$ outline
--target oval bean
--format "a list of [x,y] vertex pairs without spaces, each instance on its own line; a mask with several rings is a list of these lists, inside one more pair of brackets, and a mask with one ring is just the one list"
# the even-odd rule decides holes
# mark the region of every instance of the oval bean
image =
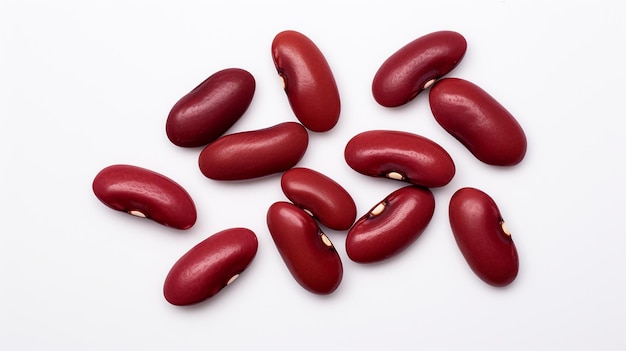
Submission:
[[196,147],[205,145],[213,141],[226,132],[244,113],[251,103],[255,89],[255,79],[248,71],[237,68],[229,68],[217,72],[210,76],[176,103],[171,110],[166,121],[166,133],[170,141],[177,146],[186,147]]
[[268,128],[225,135],[205,147],[199,155],[199,168],[206,177],[216,180],[239,180],[256,178],[285,171],[296,165],[304,155],[308,145],[308,134],[306,130],[301,124],[294,122],[286,122]]
[[250,264],[257,252],[258,242],[256,235],[251,230],[244,228],[233,228],[224,230],[212,235],[192,248],[175,263],[166,277],[163,289],[165,299],[173,305],[188,305],[197,303],[212,297],[234,281]]
[[525,133],[517,121],[505,108],[486,92],[476,85],[468,81],[456,78],[447,78],[439,81],[432,87],[429,96],[431,110],[436,120],[445,130],[467,147],[472,154],[481,161],[490,165],[507,166],[518,164],[525,156],[527,145]]
[[440,187],[449,183],[455,174],[455,165],[449,154],[439,145],[431,140],[419,135],[401,131],[381,130],[374,130],[361,133],[355,136],[347,143],[344,154],[347,164],[356,171],[362,174],[375,177],[385,177],[427,187]]
[[499,209],[493,199],[483,191],[473,188],[462,188],[455,192],[450,201],[449,208],[449,217],[452,231],[459,248],[466,261],[475,274],[485,282],[493,286],[501,287],[510,284],[517,276],[519,264],[517,251],[510,233],[506,228]]
[[145,217],[153,220],[160,224],[178,229],[187,229],[193,226],[197,217],[195,205],[192,199],[185,189],[177,183],[165,176],[147,169],[130,165],[112,165],[101,170],[95,177],[92,184],[93,192],[98,199],[110,208],[140,217]]
[[417,96],[422,90],[426,89],[436,80],[453,70],[459,63],[465,54],[467,46],[467,42],[461,34],[451,31],[437,31],[416,39],[404,46],[388,58],[381,66],[373,79],[372,90],[375,100],[381,105],[387,107],[396,107],[407,103]]
[[347,191],[339,184],[327,176],[311,169],[299,167],[290,169],[283,174],[281,180],[281,186],[284,193],[295,205],[302,208],[307,211],[322,224],[332,229],[339,230],[346,230],[350,228],[354,222],[356,217],[356,205],[353,199]]
[[338,121],[340,113],[340,99],[338,89],[331,69],[326,59],[318,47],[308,37],[296,31],[288,30],[280,33],[274,38],[271,48],[273,61],[277,70],[283,81],[284,89],[293,112],[300,122],[311,131],[324,132],[333,128]]
[[394,191],[357,221],[347,234],[346,243],[346,251],[351,260],[360,263],[370,263],[384,260],[398,254],[412,244],[422,233],[429,223],[434,213],[435,201],[432,192],[426,188],[414,186],[407,186]]
[[284,202],[278,202],[271,205],[267,214],[267,223],[269,231],[278,250],[288,269],[296,281],[305,289],[315,294],[329,294],[335,291],[342,280],[343,268],[339,255],[329,239],[319,228],[316,222],[300,208],[290,203]]

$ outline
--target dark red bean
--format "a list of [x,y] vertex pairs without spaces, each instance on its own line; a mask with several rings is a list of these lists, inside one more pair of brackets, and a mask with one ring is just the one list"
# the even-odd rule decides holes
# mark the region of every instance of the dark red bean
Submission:
[[255,89],[255,79],[248,71],[237,68],[229,68],[217,72],[209,77],[175,104],[169,114],[166,124],[166,133],[171,142],[182,147],[196,147],[205,145],[213,141],[226,132],[244,113],[251,103]]
[[406,45],[389,57],[381,66],[373,79],[372,90],[375,100],[381,105],[387,107],[395,107],[405,104],[414,98],[436,80],[448,73],[457,66],[465,54],[467,46],[465,38],[458,33],[451,31],[438,31],[418,38]]
[[244,228],[230,228],[212,235],[192,248],[175,263],[166,277],[163,290],[165,299],[173,305],[188,305],[197,303],[213,296],[235,280],[249,265],[255,256],[257,251],[258,243],[256,235],[251,230]]
[[346,251],[351,260],[361,263],[369,263],[384,260],[400,253],[413,243],[422,233],[429,223],[434,213],[435,201],[432,192],[426,188],[414,186],[408,186],[396,190],[375,206],[355,223],[348,233],[346,240]]
[[347,191],[339,184],[327,176],[311,169],[305,168],[292,168],[283,174],[281,181],[281,186],[284,193],[295,205],[302,208],[306,211],[310,212],[312,216],[324,225],[332,229],[339,230],[346,230],[350,228],[354,222],[356,217],[356,206],[353,199]]
[[204,148],[199,157],[199,168],[206,177],[216,180],[239,180],[256,178],[285,171],[296,165],[304,155],[308,145],[308,134],[306,130],[301,124],[294,122],[286,122],[265,129],[236,133],[223,136]]
[[470,188],[462,188],[452,196],[449,206],[449,217],[452,231],[460,250],[470,267],[478,277],[488,284],[499,287],[509,285],[517,276],[519,264],[517,251],[510,233],[504,225],[504,221],[496,204],[492,198],[481,190]]
[[302,124],[309,129],[316,132],[324,132],[333,128],[338,121],[340,113],[340,99],[337,86],[329,64],[320,50],[308,37],[296,31],[288,30],[280,33],[274,38],[271,48],[273,60],[276,68],[284,83],[284,88],[291,107],[295,115]]
[[288,202],[277,202],[270,206],[267,215],[267,223],[269,231],[280,254],[291,274],[301,286],[312,293],[321,294],[329,294],[336,290],[342,280],[343,268],[339,255],[329,239],[320,229],[311,216],[306,213],[300,208]]
[[457,78],[447,78],[439,81],[432,87],[429,96],[430,105],[434,117],[441,126],[464,145],[481,161],[490,165],[507,166],[518,164],[525,156],[527,145],[525,133],[515,118],[499,103],[485,91],[473,83]]
[[384,130],[374,130],[361,133],[355,136],[347,143],[344,154],[347,164],[357,172],[374,177],[385,177],[405,181],[410,183],[427,187],[438,187],[448,184],[455,174],[455,165],[449,154],[438,144],[424,137],[407,132]]
[[112,165],[101,170],[93,180],[92,188],[97,198],[106,205],[116,210],[123,211],[136,216],[149,218],[163,225],[179,229],[187,229],[193,226],[197,217],[195,205],[191,197],[183,187],[165,176],[147,169],[129,165]]

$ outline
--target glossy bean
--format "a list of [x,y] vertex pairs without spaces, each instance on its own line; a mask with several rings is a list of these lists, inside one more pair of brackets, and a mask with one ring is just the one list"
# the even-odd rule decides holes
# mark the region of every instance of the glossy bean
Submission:
[[149,218],[163,225],[179,229],[187,229],[193,226],[197,217],[195,205],[192,199],[185,189],[177,183],[165,176],[147,169],[130,165],[112,165],[101,170],[95,177],[92,184],[93,192],[100,201],[109,207],[119,211],[126,212],[135,216]]
[[339,230],[346,230],[350,228],[354,222],[356,217],[356,206],[353,199],[347,191],[339,184],[327,176],[311,169],[301,168],[293,168],[284,173],[281,179],[281,186],[284,193],[295,205],[302,208],[309,213],[322,224],[332,229]]
[[355,223],[348,233],[346,240],[346,251],[351,260],[361,263],[369,263],[384,260],[400,253],[413,243],[422,233],[429,223],[434,213],[435,201],[432,192],[426,188],[414,186],[408,186],[396,190],[375,206]]
[[252,131],[241,132],[223,136],[205,147],[199,155],[199,168],[206,177],[216,180],[239,180],[257,178],[285,171],[296,165],[304,155],[308,145],[308,134],[306,130],[301,124],[294,122],[286,122],[268,128]]
[[344,153],[345,159],[348,165],[357,172],[374,177],[385,177],[427,187],[440,187],[449,183],[455,174],[455,165],[449,154],[439,145],[431,140],[419,135],[401,131],[381,130],[374,130],[361,133],[355,136],[347,143]]
[[213,141],[226,132],[244,113],[251,103],[255,89],[255,79],[248,71],[237,68],[229,68],[214,73],[176,103],[171,110],[166,121],[166,133],[169,139],[173,144],[183,147],[196,147],[205,145]]
[[338,89],[331,69],[326,59],[318,47],[306,36],[296,31],[288,30],[280,33],[274,38],[271,48],[273,61],[277,70],[283,81],[284,89],[293,112],[300,122],[311,131],[324,132],[333,128],[338,121],[341,107]]
[[267,223],[269,231],[278,250],[288,269],[296,281],[305,289],[315,294],[329,294],[336,290],[342,280],[343,268],[340,258],[335,248],[327,236],[322,232],[313,218],[298,207],[288,202],[277,202],[270,206],[267,215]]
[[523,130],[515,118],[498,102],[480,87],[468,81],[456,78],[447,78],[439,81],[431,88],[429,99],[432,113],[439,124],[449,133],[466,146],[474,156],[486,164],[501,166],[509,166],[517,164],[524,158],[527,147],[527,140]]
[[407,103],[417,96],[422,90],[426,89],[435,81],[451,71],[459,64],[466,52],[467,42],[461,34],[451,31],[437,31],[416,39],[406,45],[393,54],[384,62],[376,73],[372,85],[372,92],[375,99],[380,105],[387,107],[396,107]]
[[192,248],[179,259],[172,267],[165,280],[163,291],[165,299],[173,305],[188,305],[197,303],[212,297],[234,281],[249,265],[255,256],[257,251],[258,243],[256,235],[251,230],[244,228],[233,228],[224,230],[212,235]]
[[493,199],[483,191],[473,188],[463,188],[455,192],[450,201],[449,208],[449,217],[452,231],[459,248],[466,261],[475,274],[485,282],[496,287],[509,285],[517,276],[519,264],[517,251],[510,233],[506,227],[498,207]]

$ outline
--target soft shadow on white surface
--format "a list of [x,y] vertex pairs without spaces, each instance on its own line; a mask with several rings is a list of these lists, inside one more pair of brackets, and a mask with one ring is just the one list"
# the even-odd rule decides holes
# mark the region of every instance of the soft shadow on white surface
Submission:
[[[0,154],[2,165],[0,176],[0,350],[74,350],[327,349],[526,350],[618,350],[626,347],[621,331],[626,310],[622,219],[625,175],[621,154],[626,147],[621,131],[622,102],[625,91],[626,29],[616,2],[534,2],[486,1],[471,2],[378,2],[324,1],[296,4],[287,1],[169,2],[4,1],[0,7]],[[284,200],[277,175],[253,181],[225,183],[204,179],[197,166],[198,149],[181,149],[170,144],[164,132],[165,119],[172,105],[207,76],[228,66],[249,69],[258,83],[251,107],[229,132],[257,129],[294,119],[270,57],[270,44],[275,34],[286,29],[299,30],[316,42],[332,66],[342,96],[342,116],[332,132],[311,135],[309,150],[299,165],[316,169],[339,181],[354,196],[360,215],[402,184],[355,174],[343,161],[343,147],[353,135],[368,129],[400,129],[424,135],[445,146],[457,164],[457,175],[448,186],[434,190],[437,205],[434,218],[420,239],[399,256],[377,265],[358,265],[345,256],[344,232],[328,231],[344,262],[344,278],[339,289],[330,296],[315,296],[302,289],[289,274],[268,234],[264,216],[272,202]],[[404,108],[386,109],[377,105],[371,95],[371,80],[379,65],[394,51],[419,36],[441,29],[457,30],[469,41],[466,57],[450,75],[467,79],[487,90],[516,116],[529,137],[527,158],[517,167],[502,169],[483,165],[434,122],[425,92]],[[520,254],[520,275],[512,285],[503,289],[489,287],[472,274],[456,246],[447,221],[447,203],[454,190],[464,186],[480,187],[495,198],[510,228]],[[236,282],[211,300],[188,308],[171,307],[162,296],[162,283],[171,265],[191,247],[216,231],[239,225],[256,231],[260,247],[253,264]],[[200,212],[197,224],[188,231],[177,231],[107,209],[93,195],[90,182],[99,170],[113,163],[129,163],[159,171],[181,183],[192,195]]]

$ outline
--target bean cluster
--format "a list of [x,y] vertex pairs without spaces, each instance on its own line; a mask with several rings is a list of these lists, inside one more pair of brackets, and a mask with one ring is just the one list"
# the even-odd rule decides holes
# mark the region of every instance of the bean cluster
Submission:
[[[166,122],[166,135],[172,143],[181,147],[204,147],[198,157],[198,167],[205,177],[220,181],[252,179],[282,172],[281,187],[289,201],[275,202],[267,211],[267,226],[276,247],[292,276],[304,289],[317,294],[330,294],[339,287],[343,274],[342,262],[330,239],[320,229],[319,223],[336,230],[346,231],[346,253],[353,262],[367,263],[385,260],[404,250],[421,235],[434,214],[435,201],[431,188],[446,186],[456,174],[454,161],[443,147],[423,136],[399,130],[371,130],[355,135],[346,145],[344,152],[346,164],[360,174],[406,182],[405,186],[394,191],[357,219],[356,205],[350,194],[336,181],[315,170],[296,166],[305,153],[309,142],[308,131],[325,132],[336,126],[341,108],[339,93],[330,66],[317,46],[302,33],[289,30],[277,34],[271,45],[272,57],[293,113],[299,122],[286,122],[258,130],[227,134],[227,130],[245,113],[254,95],[255,81],[251,73],[239,68],[229,68],[216,72],[178,101],[171,110]],[[522,161],[526,151],[526,137],[516,119],[484,90],[469,81],[444,77],[460,63],[467,49],[465,37],[454,31],[438,31],[417,38],[394,53],[381,65],[372,82],[372,96],[383,107],[403,106],[428,88],[431,111],[437,122],[482,162],[496,166],[512,166]],[[452,232],[467,263],[479,278],[492,286],[506,286],[516,278],[519,265],[517,251],[494,199],[476,188],[462,188],[455,192],[449,202],[449,218]],[[258,246],[257,234],[246,228],[230,228],[212,235],[192,248],[175,263],[165,279],[163,292],[166,300],[175,305],[194,304],[215,295],[242,273],[255,257]],[[93,182],[93,190],[97,198],[112,209],[151,219],[163,225],[183,230],[194,226],[197,216],[194,202],[185,189],[168,177],[141,167],[119,164],[106,167],[97,174]]]

